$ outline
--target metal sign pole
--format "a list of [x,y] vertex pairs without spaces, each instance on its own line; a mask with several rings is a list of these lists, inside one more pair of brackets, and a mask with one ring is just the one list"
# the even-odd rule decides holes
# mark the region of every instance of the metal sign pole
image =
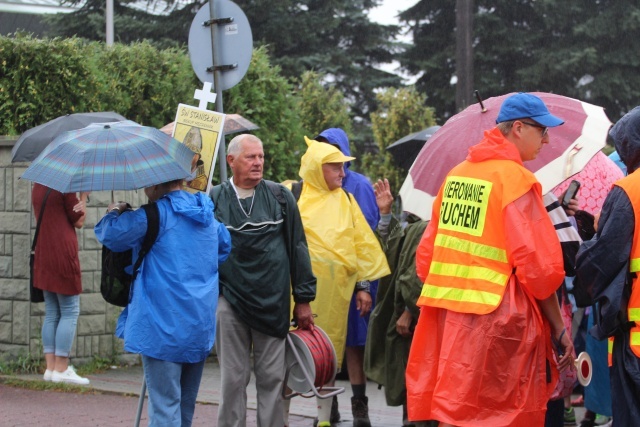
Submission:
[[[210,26],[213,63],[213,73],[214,87],[216,95],[215,107],[215,111],[223,114],[223,105],[222,90],[220,82],[219,57],[216,32],[219,30],[216,24]],[[226,148],[224,131],[222,131],[222,135],[220,139],[220,145],[218,153],[220,180],[221,183],[227,180],[226,157]],[[209,4],[211,20],[213,23],[217,18],[215,7],[216,0],[210,0]]]
[[[213,82],[216,97],[215,104],[215,112],[224,113],[223,104],[223,91],[235,86],[243,77],[249,68],[252,54],[252,38],[251,29],[246,16],[237,4],[230,0],[209,0],[209,7],[203,7],[198,11],[190,28],[189,41],[189,53],[193,68],[196,74],[201,82]],[[227,179],[226,150],[223,131],[218,149],[218,157],[221,183]]]

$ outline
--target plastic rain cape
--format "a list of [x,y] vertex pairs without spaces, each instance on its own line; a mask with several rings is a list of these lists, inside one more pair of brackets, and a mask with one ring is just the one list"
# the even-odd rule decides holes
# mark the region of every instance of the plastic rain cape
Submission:
[[316,299],[310,305],[316,315],[315,324],[319,326],[327,333],[335,348],[338,360],[338,366],[341,366],[345,348],[348,308],[357,281],[377,279],[390,274],[385,255],[353,196],[349,196],[341,187],[330,192],[322,172],[322,165],[328,157],[340,151],[328,144],[306,139],[309,148],[302,158],[299,174],[304,183],[298,204],[308,244],[314,274],[317,278],[317,288]]

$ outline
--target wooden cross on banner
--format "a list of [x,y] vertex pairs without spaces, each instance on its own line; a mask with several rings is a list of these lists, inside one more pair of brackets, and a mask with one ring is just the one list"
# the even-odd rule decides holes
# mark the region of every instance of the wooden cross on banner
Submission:
[[208,103],[215,103],[217,94],[211,92],[212,86],[211,82],[204,82],[202,90],[196,89],[194,93],[194,99],[199,100],[199,104],[198,108],[206,110],[208,109]]

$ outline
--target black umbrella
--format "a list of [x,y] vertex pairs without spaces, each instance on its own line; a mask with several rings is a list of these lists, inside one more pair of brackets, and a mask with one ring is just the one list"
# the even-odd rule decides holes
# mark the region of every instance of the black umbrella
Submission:
[[409,170],[415,159],[427,140],[441,127],[439,126],[433,126],[408,135],[396,141],[385,149],[390,152],[398,165],[407,170]]
[[58,136],[64,132],[83,128],[93,123],[115,122],[127,120],[126,118],[114,112],[97,112],[95,113],[81,113],[67,114],[25,131],[16,142],[12,150],[12,162],[27,162],[32,161]]
[[[246,132],[258,129],[260,127],[242,116],[238,114],[226,114],[224,124],[223,130],[225,135],[229,135],[235,133],[242,132]],[[167,135],[173,136],[175,126],[175,122],[171,122],[159,129]]]

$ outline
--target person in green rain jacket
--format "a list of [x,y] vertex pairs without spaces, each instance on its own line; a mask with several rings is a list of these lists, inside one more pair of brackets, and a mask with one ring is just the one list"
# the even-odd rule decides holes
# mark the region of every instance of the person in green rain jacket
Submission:
[[264,160],[262,141],[253,135],[243,134],[233,138],[228,147],[227,161],[233,173],[231,178],[212,189],[211,196],[216,207],[215,216],[231,232],[232,248],[228,261],[220,268],[220,299],[218,307],[216,347],[221,369],[221,396],[217,425],[223,427],[245,426],[246,422],[246,389],[251,371],[250,355],[253,354],[258,402],[258,426],[283,427],[284,421],[281,393],[285,370],[285,340],[290,324],[290,297],[294,302],[293,315],[299,327],[304,329],[313,328],[313,318],[309,303],[316,298],[316,280],[312,272],[308,249],[296,201],[290,191],[280,185],[262,179]]
[[405,227],[390,213],[393,199],[387,179],[379,181],[374,185],[376,200],[381,212],[381,217],[376,230],[389,264],[392,274],[380,280],[377,296],[377,304],[371,314],[364,358],[364,370],[369,379],[383,386],[387,405],[392,406],[403,406],[403,426],[413,425],[419,427],[430,425],[426,422],[407,422],[405,371],[414,330],[419,314],[419,310],[416,304],[422,288],[422,283],[416,274],[415,259],[415,252],[428,223],[415,215],[407,212],[407,223]]

